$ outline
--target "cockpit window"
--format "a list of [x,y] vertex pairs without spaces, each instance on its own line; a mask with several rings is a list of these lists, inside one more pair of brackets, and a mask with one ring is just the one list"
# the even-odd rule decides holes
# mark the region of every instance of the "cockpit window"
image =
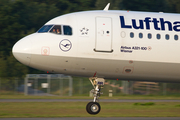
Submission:
[[61,29],[61,25],[54,25],[54,27],[49,31],[52,33],[58,34],[62,34]]
[[72,35],[72,28],[69,26],[63,26],[63,31],[64,29],[63,33],[64,31],[64,35]]
[[59,35],[72,35],[72,28],[70,26],[66,25],[45,25],[41,28],[40,29],[39,31],[38,29],[38,33],[43,33],[48,32],[53,33]]
[[45,25],[39,29],[38,32],[38,33],[42,33],[47,32],[50,30],[53,25]]

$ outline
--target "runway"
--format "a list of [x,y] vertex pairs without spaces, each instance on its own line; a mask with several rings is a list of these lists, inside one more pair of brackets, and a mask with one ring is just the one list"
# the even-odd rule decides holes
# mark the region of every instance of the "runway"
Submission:
[[[92,101],[92,99],[0,99],[0,102],[87,102]],[[102,99],[98,101],[101,102],[133,102],[131,103],[136,102],[180,102],[180,100],[124,100],[126,99],[122,100],[106,99]]]
[[180,117],[167,117],[169,118],[161,117],[151,117],[153,118],[147,117],[120,117],[115,118],[111,117],[107,118],[100,117],[102,118],[97,117],[93,117],[87,118],[89,117],[85,118],[75,118],[71,117],[73,118],[0,118],[0,120],[180,120]]

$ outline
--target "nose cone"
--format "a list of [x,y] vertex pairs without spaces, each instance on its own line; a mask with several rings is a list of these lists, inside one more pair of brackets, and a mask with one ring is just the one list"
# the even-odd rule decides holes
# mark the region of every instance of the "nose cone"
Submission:
[[31,40],[25,37],[25,38],[22,39],[17,42],[13,47],[12,52],[15,58],[20,62],[28,66],[30,65],[31,57],[31,49],[32,45]]

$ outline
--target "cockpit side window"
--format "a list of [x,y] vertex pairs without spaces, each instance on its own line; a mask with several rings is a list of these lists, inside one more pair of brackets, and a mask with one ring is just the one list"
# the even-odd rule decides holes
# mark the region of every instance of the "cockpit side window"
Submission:
[[61,25],[54,25],[54,27],[49,31],[52,33],[58,34],[62,34],[61,29]]
[[47,32],[50,30],[53,25],[45,25],[39,29],[38,32],[38,33],[42,33]]
[[64,24],[63,29],[64,35],[72,35],[72,28],[69,26],[65,26]]

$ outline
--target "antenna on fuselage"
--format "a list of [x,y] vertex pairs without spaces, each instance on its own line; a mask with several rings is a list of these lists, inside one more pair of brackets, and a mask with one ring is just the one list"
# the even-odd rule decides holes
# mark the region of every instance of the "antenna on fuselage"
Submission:
[[109,9],[110,3],[108,3],[104,9],[104,11],[108,11]]

